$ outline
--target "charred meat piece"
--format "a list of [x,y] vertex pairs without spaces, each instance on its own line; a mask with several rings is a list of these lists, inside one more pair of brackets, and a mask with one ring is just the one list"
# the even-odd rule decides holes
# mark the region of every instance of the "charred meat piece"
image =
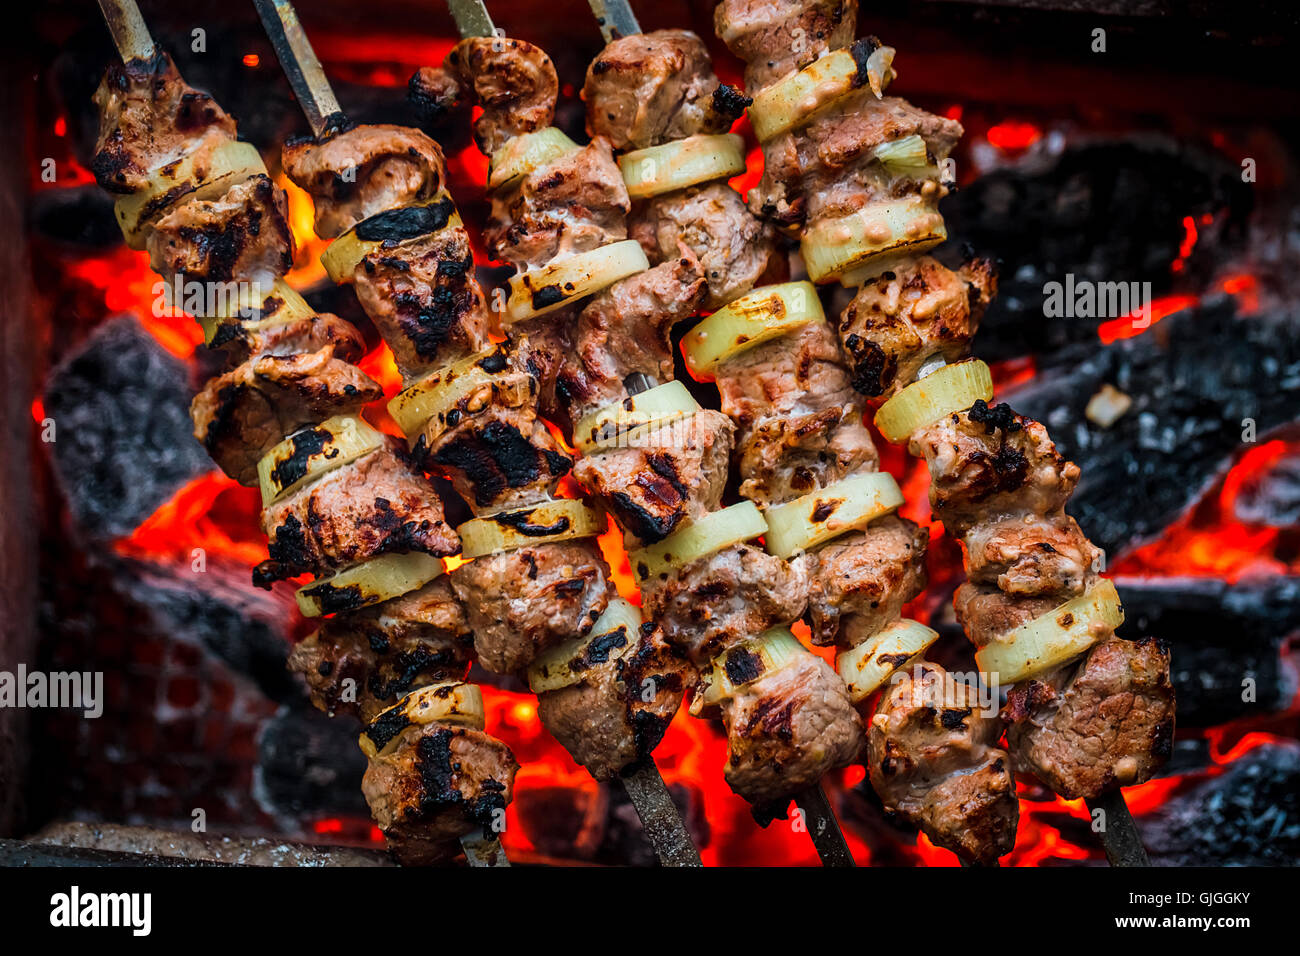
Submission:
[[984,712],[973,687],[958,681],[934,663],[922,662],[896,675],[886,689],[868,728],[867,749],[869,778],[888,811],[921,828],[931,841],[952,851],[969,863],[992,864],[1013,847],[1018,819],[1018,804],[1008,754],[997,746],[1002,730],[996,715]]
[[445,473],[457,491],[478,514],[533,503],[546,497],[557,481],[571,470],[574,461],[561,451],[554,437],[531,406],[503,407],[493,404],[477,415],[465,419],[442,435],[425,454],[422,446],[417,446],[417,455],[422,456],[430,468]]
[[209,380],[190,405],[196,437],[226,474],[248,487],[257,484],[257,462],[270,448],[296,429],[339,414],[353,412],[383,396],[382,388],[356,367],[334,356],[334,346],[326,346],[315,352],[289,356],[263,355],[249,360],[222,375]]
[[367,256],[355,268],[353,279],[360,303],[394,353],[399,370],[407,377],[427,372],[459,355],[479,352],[490,345],[491,317],[481,288],[476,277],[472,250],[464,228],[444,229],[389,247],[388,242]]
[[[748,199],[754,213],[772,220],[779,227],[791,232],[818,219],[848,216],[872,202],[918,195],[936,203],[942,192],[935,171],[964,133],[960,123],[926,112],[897,97],[876,98],[869,88],[856,91],[809,122],[763,143],[764,174]],[[913,134],[923,137],[933,169],[915,178],[912,168],[896,174],[874,157],[877,147]]]
[[1043,425],[1015,413],[1005,402],[991,407],[980,399],[972,408],[950,415],[912,436],[912,448],[925,455],[931,476],[930,502],[935,514],[952,535],[964,535],[976,524],[991,515],[1046,515],[1060,512],[1079,480],[1079,467],[1061,457]]
[[615,283],[591,299],[579,313],[571,333],[573,345],[557,375],[558,396],[573,421],[630,396],[624,384],[629,376],[639,372],[660,383],[673,378],[670,332],[675,323],[693,314],[706,290],[698,261],[690,251],[681,246],[675,258]]
[[862,423],[862,401],[852,388],[835,335],[827,323],[813,322],[794,332],[758,346],[730,360],[719,373],[717,381],[724,412],[739,424],[741,494],[763,505],[795,498],[860,470],[873,470],[878,457],[869,433]]
[[186,156],[194,156],[201,167],[204,155],[235,136],[236,124],[208,94],[193,89],[181,78],[171,58],[160,50],[153,57],[110,65],[93,97],[101,120],[91,169],[99,185],[111,193],[130,194],[146,188],[149,174]]
[[390,439],[387,445],[334,470],[263,509],[260,523],[269,540],[270,561],[262,567],[262,580],[294,576],[306,572],[325,573],[368,560],[382,553],[417,551],[443,557],[460,551],[460,542],[453,529],[445,523],[441,503],[428,479],[413,467],[397,439]]
[[853,43],[856,28],[857,0],[723,0],[714,10],[715,32],[734,54],[746,61],[745,80],[747,91],[752,95],[828,53]]
[[197,282],[220,283],[240,282],[259,285],[267,293],[272,283],[293,268],[294,244],[289,225],[286,195],[264,174],[233,186],[219,200],[190,200],[159,219],[147,242],[152,269],[165,277],[181,276]]
[[721,87],[713,71],[706,46],[696,34],[683,30],[664,30],[622,37],[609,42],[589,66],[582,95],[587,105],[588,133],[608,139],[616,151],[645,148],[697,134],[726,132],[750,101],[730,87]]
[[1018,770],[1029,771],[1066,799],[1094,797],[1109,790],[1145,782],[1171,756],[1175,718],[1175,696],[1169,675],[1170,661],[1168,650],[1152,637],[1135,642],[1113,637],[1093,648],[1081,663],[1072,663],[1046,675],[1020,683],[1010,692],[1003,714],[1009,742]]
[[925,557],[929,532],[908,519],[892,515],[874,521],[866,529],[839,537],[795,560],[805,568],[809,583],[808,612],[813,644],[821,645],[857,646],[899,617],[904,604],[921,594],[926,584]]
[[543,50],[526,41],[496,37],[472,37],[463,40],[447,55],[442,68],[423,67],[411,78],[410,97],[427,113],[435,116],[473,104],[481,105],[483,112],[474,122],[474,138],[480,150],[489,156],[514,136],[535,131],[551,124],[558,90],[558,82],[554,65]]
[[1099,568],[1100,550],[1087,539],[1074,519],[1063,513],[1046,517],[1018,516],[976,524],[965,536],[968,580],[980,584],[992,584],[1009,595],[1053,596],[1060,604],[1082,593]]
[[728,757],[723,774],[734,791],[759,809],[786,802],[797,792],[818,783],[828,771],[852,763],[865,743],[861,721],[849,698],[845,683],[823,659],[811,654],[800,654],[794,661],[743,686],[723,704],[723,718],[728,734]]
[[996,282],[992,263],[978,259],[953,272],[929,256],[920,256],[864,284],[839,319],[839,336],[851,365],[853,387],[871,398],[888,398],[914,381],[923,364],[937,355],[950,362],[965,356],[986,306],[995,293]]
[[367,608],[338,614],[324,620],[319,630],[294,647],[287,662],[290,670],[304,675],[313,705],[332,716],[344,712],[369,723],[383,710],[395,705],[404,694],[427,683],[463,679],[473,656],[473,641],[464,610],[454,597],[448,578],[441,576],[420,589]]
[[585,147],[542,166],[492,195],[491,212],[483,231],[483,239],[493,257],[509,262],[522,270],[534,269],[556,258],[588,251],[627,237],[625,219],[631,205],[623,178],[606,141],[598,138]]
[[282,152],[283,169],[292,181],[312,195],[315,203],[315,230],[321,238],[334,238],[371,216],[433,197],[447,183],[444,155],[436,142],[417,129],[383,124],[356,126],[319,143],[310,139],[287,141]]
[[646,617],[660,623],[671,642],[684,651],[696,666],[703,667],[727,646],[777,625],[797,620],[806,606],[808,586],[805,573],[754,545],[739,544],[700,559],[664,575],[647,579],[643,569],[631,568],[642,589]]
[[538,714],[544,726],[596,780],[611,780],[652,753],[681,703],[691,672],[690,665],[665,640],[661,629],[648,623],[635,633],[615,632],[614,639],[632,642],[635,646],[614,658],[610,643],[587,652],[590,666],[583,670],[583,679],[575,684],[538,695]]
[[699,261],[708,287],[702,307],[712,312],[760,285],[783,280],[786,274],[786,260],[777,250],[771,228],[750,214],[739,194],[725,182],[713,182],[648,199],[635,205],[628,222],[629,236],[639,241],[652,264],[678,257],[683,242]]
[[[208,348],[223,351],[232,364],[240,364],[252,358],[267,355],[286,357],[301,353],[312,353],[331,347],[335,357],[343,362],[356,363],[365,353],[365,342],[360,332],[350,323],[330,313],[321,313],[314,316],[251,329],[237,322],[223,323]],[[250,315],[250,321],[273,318],[276,311],[283,303],[277,299],[272,301],[267,311],[260,310]]]
[[530,664],[541,651],[565,639],[588,633],[615,593],[608,581],[610,571],[594,539],[578,539],[522,548],[478,558],[457,568],[451,575],[452,584],[467,613],[475,638],[475,647],[484,668],[499,673],[513,673]]
[[586,455],[575,464],[574,475],[593,494],[605,503],[634,546],[657,542],[674,531],[683,520],[696,520],[719,507],[728,475],[733,426],[723,414],[706,408],[688,419],[675,421],[642,435],[633,435],[627,444]]
[[361,786],[372,814],[399,861],[408,866],[448,861],[460,852],[456,840],[468,834],[500,825],[513,795],[514,777],[520,765],[506,744],[473,728],[432,723],[406,726],[385,751],[370,759]]

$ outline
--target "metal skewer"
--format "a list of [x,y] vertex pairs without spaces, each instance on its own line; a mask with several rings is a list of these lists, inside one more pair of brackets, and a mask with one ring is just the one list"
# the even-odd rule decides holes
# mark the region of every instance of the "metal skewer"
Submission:
[[1147,867],[1151,865],[1139,832],[1121,790],[1117,789],[1086,801],[1090,811],[1095,812],[1099,810],[1104,814],[1104,827],[1099,834],[1109,865],[1113,867]]
[[155,45],[135,0],[99,0],[99,5],[120,56],[124,62],[152,57],[155,51]]
[[589,4],[595,16],[603,37],[607,43],[626,36],[636,35],[642,32],[636,17],[627,0],[589,0]]
[[[346,119],[291,3],[286,0],[253,0],[283,69],[317,139],[325,139],[346,124]],[[511,865],[498,837],[482,832],[461,837],[462,848],[471,867],[501,867]]]
[[[642,823],[645,834],[662,865],[677,867],[702,867],[701,858],[662,777],[652,759],[647,757],[623,774],[622,782]],[[496,28],[482,0],[446,0],[461,38],[496,36]],[[626,386],[631,394],[646,390],[656,384],[645,375],[630,376]]]

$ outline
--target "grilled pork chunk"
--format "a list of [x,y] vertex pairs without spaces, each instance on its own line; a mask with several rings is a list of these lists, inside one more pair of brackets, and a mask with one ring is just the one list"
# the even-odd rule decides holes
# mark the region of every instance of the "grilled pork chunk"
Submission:
[[703,307],[712,312],[758,286],[783,280],[787,274],[786,258],[777,250],[772,228],[749,213],[740,195],[725,182],[716,181],[636,202],[628,222],[629,236],[639,241],[652,263],[663,262],[677,256],[683,243],[698,259],[708,287]]
[[511,263],[523,271],[539,267],[560,256],[570,256],[627,238],[625,219],[631,205],[624,181],[607,141],[597,138],[584,147],[542,166],[491,195],[491,211],[482,235],[492,257]]
[[333,238],[380,212],[401,208],[436,195],[446,184],[445,160],[439,144],[417,129],[382,124],[356,126],[319,143],[309,139],[290,140],[283,148],[282,161],[285,172],[293,182],[311,194],[315,203],[315,230],[321,238]]
[[345,712],[368,723],[413,689],[429,683],[463,679],[473,655],[473,638],[463,609],[454,596],[448,578],[440,577],[419,589],[374,606],[334,615],[322,621],[320,629],[294,647],[287,662],[290,670],[304,675],[313,705],[332,716]]
[[864,744],[863,728],[843,681],[823,659],[811,654],[800,654],[796,660],[739,688],[734,696],[723,701],[723,719],[728,731],[729,756],[723,772],[730,787],[756,807],[769,813],[798,792],[818,783],[829,770],[848,765],[857,757]]
[[150,173],[188,156],[194,156],[200,169],[210,151],[236,136],[235,121],[207,94],[194,89],[184,82],[169,55],[160,51],[152,57],[111,64],[94,95],[100,123],[91,169],[99,185],[111,193],[130,194],[145,189]]
[[826,322],[813,322],[796,331],[753,348],[726,364],[717,378],[723,409],[740,426],[738,445],[740,452],[741,494],[763,505],[795,498],[854,473],[874,470],[878,457],[869,433],[862,422],[863,405],[851,386],[835,334]]
[[433,723],[408,725],[395,736],[391,751],[370,758],[361,786],[372,814],[398,860],[405,865],[422,865],[448,861],[461,851],[456,842],[462,836],[503,823],[504,809],[512,800],[514,780],[519,764],[510,750],[503,742],[472,728]]
[[588,133],[608,139],[616,151],[644,148],[697,134],[726,132],[751,102],[734,89],[720,84],[713,72],[706,46],[696,34],[683,30],[663,30],[623,37],[610,41],[589,66],[582,95],[588,106]]
[[260,355],[207,382],[191,403],[191,416],[195,425],[195,435],[223,471],[240,483],[251,487],[257,483],[257,462],[267,451],[293,431],[335,415],[353,412],[382,397],[383,389],[359,369],[335,356],[332,344],[313,352],[287,356]]
[[[296,319],[258,329],[251,329],[238,322],[222,323],[208,348],[224,352],[230,365],[237,365],[265,355],[287,357],[302,353],[314,353],[329,347],[338,360],[353,364],[361,359],[365,351],[365,342],[360,332],[350,323],[330,313],[321,313],[310,317]],[[271,317],[284,304],[274,297],[267,311],[258,310],[249,316],[250,321]]]
[[514,136],[535,131],[551,125],[559,82],[552,61],[539,47],[521,40],[496,37],[473,37],[462,40],[447,56],[441,68],[423,67],[410,80],[410,97],[428,115],[437,116],[475,104],[484,110],[473,125],[475,142],[481,151],[489,156]]
[[352,278],[360,303],[392,350],[399,370],[407,379],[433,370],[460,356],[485,350],[490,344],[491,315],[476,276],[472,250],[464,228],[445,228],[407,241],[385,243],[358,263]]
[[511,550],[476,559],[457,568],[451,575],[452,586],[465,608],[475,639],[475,647],[483,667],[498,673],[513,673],[530,664],[540,652],[566,639],[588,633],[616,592],[608,582],[610,571],[594,538],[585,538]]
[[625,533],[626,544],[633,547],[656,542],[673,532],[683,520],[695,520],[719,508],[728,473],[733,427],[725,415],[705,408],[691,417],[632,438],[628,447],[616,447],[586,455],[575,464],[574,475],[593,494],[606,504]]
[[852,385],[867,397],[885,399],[915,381],[922,366],[937,355],[950,363],[966,356],[985,308],[997,290],[992,263],[976,259],[955,272],[926,255],[905,262],[863,285],[839,319],[838,334],[852,368]]
[[[665,640],[662,630],[648,623],[636,633],[615,632],[609,643],[601,639],[589,646],[583,680],[567,687],[542,693],[538,698],[538,714],[544,726],[596,780],[611,780],[651,755],[681,703],[692,668]],[[618,657],[610,659],[616,642],[631,641],[635,646]]]
[[1002,713],[1018,770],[1029,771],[1066,799],[1095,797],[1106,791],[1145,782],[1171,755],[1175,720],[1175,696],[1169,673],[1169,651],[1152,637],[1135,642],[1113,637],[1095,646],[1083,660],[1015,686]]
[[966,535],[967,573],[972,584],[994,585],[1007,595],[1031,597],[1051,595],[1061,603],[1083,592],[1093,580],[1102,552],[1088,540],[1074,519],[1063,513],[1049,516],[1015,516],[976,524]]
[[847,46],[854,41],[858,0],[722,0],[714,10],[715,31],[732,52],[746,62],[745,87],[751,96],[828,53]]
[[158,220],[147,241],[151,267],[164,277],[182,276],[192,281],[256,283],[269,294],[272,283],[293,268],[294,242],[289,226],[286,195],[264,174],[232,186],[220,199],[187,201]]
[[442,557],[460,552],[460,540],[452,528],[445,523],[441,503],[428,479],[414,468],[399,441],[391,438],[385,446],[334,470],[262,509],[261,525],[269,540],[270,561],[258,568],[263,582],[310,572],[325,573],[368,560],[384,553],[418,551]]
[[898,673],[888,686],[868,727],[868,768],[872,784],[888,811],[921,828],[934,844],[950,849],[965,861],[990,865],[1013,847],[1018,819],[1018,806],[1008,753],[998,747],[1002,727],[996,716],[982,713],[974,689],[954,679],[937,664],[925,662]]
[[657,577],[648,578],[635,565],[632,570],[642,591],[646,617],[660,623],[671,638],[699,668],[707,665],[724,649],[739,640],[751,637],[773,626],[798,619],[806,606],[808,585],[805,572],[755,546],[741,543]]
[[855,647],[901,616],[903,605],[921,594],[926,584],[925,556],[928,542],[928,530],[905,518],[893,514],[876,520],[864,530],[841,536],[796,559],[808,578],[808,615],[813,644]]

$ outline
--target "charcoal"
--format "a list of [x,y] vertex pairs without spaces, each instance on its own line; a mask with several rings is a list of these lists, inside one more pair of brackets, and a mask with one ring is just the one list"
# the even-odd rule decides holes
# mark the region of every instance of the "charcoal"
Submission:
[[303,702],[293,706],[286,706],[264,725],[260,738],[255,793],[264,809],[295,827],[316,818],[350,815],[368,817],[368,810],[360,788],[367,761],[357,744],[358,725],[354,721],[331,718]]
[[[999,295],[986,314],[974,344],[975,353],[989,360],[1056,351],[1070,344],[1094,341],[1101,318],[1043,319],[1044,285],[1073,273],[1077,279],[1095,282],[1151,282],[1156,296],[1170,290],[1173,265],[1185,236],[1184,217],[1223,213],[1225,245],[1239,238],[1253,199],[1250,187],[1241,182],[1240,170],[1223,159],[1162,137],[1146,135],[1111,141],[1085,141],[1067,146],[1060,154],[1033,165],[1019,165],[990,172],[959,191],[943,204],[950,239],[943,257],[953,257],[965,246],[999,261]],[[1185,264],[1184,278],[1215,261],[1209,241],[1198,242],[1196,262]]]
[[1300,525],[1300,453],[1293,452],[1287,454],[1259,474],[1250,476],[1243,484],[1233,507],[1235,517],[1244,522],[1264,524],[1277,527],[1292,528]]
[[44,397],[45,414],[55,423],[55,441],[48,444],[57,480],[79,530],[89,539],[102,541],[130,533],[185,483],[212,469],[210,458],[194,438],[188,408],[192,393],[185,364],[165,351],[132,316],[120,316],[102,324],[79,349],[50,373]]
[[1163,866],[1220,866],[1225,865],[1290,866],[1300,865],[1300,745],[1291,742],[1262,744],[1235,760],[1222,774],[1205,780],[1190,790],[1170,798],[1156,810],[1141,817],[1138,822],[1152,862]]
[[113,213],[113,198],[96,185],[89,184],[65,189],[48,189],[37,193],[32,199],[29,215],[29,224],[35,234],[63,245],[93,253],[114,247],[122,242],[122,235]]
[[[1080,347],[1058,364],[1046,367],[1034,382],[1005,396],[1017,411],[1044,422],[1061,451],[1081,467],[1083,475],[1069,507],[1072,514],[1112,561],[1129,549],[1159,534],[1209,488],[1243,447],[1243,421],[1253,420],[1257,440],[1295,421],[1300,412],[1300,325],[1295,316],[1261,315],[1239,319],[1229,301],[1170,315],[1141,335],[1098,348]],[[1130,396],[1133,406],[1109,428],[1101,428],[1084,417],[1088,400],[1106,383]]]
[[[1131,638],[1152,635],[1168,643],[1171,650],[1171,674],[1177,694],[1177,721],[1179,729],[1215,726],[1237,718],[1284,710],[1295,695],[1292,677],[1282,661],[1281,648],[1290,634],[1300,627],[1300,579],[1288,577],[1230,584],[1216,579],[1188,578],[1137,579],[1120,577],[1116,582],[1123,600],[1126,620],[1119,634]],[[1255,701],[1243,701],[1243,680],[1254,680]]]
[[285,667],[290,638],[286,629],[293,616],[291,600],[284,588],[268,593],[252,586],[247,568],[209,557],[202,573],[193,571],[189,562],[121,560],[114,581],[117,590],[145,609],[152,618],[156,632],[204,647],[234,669],[248,677],[272,700],[282,701],[299,695],[298,687]]

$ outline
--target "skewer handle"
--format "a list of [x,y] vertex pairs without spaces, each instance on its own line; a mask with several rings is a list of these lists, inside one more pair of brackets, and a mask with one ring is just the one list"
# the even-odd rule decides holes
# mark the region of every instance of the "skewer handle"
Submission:
[[699,867],[703,865],[700,856],[661,776],[656,765],[647,758],[622,777],[624,786],[642,822],[646,835],[662,865],[666,867]]
[[507,867],[512,866],[498,838],[494,836],[489,836],[484,832],[463,836],[460,842],[470,867]]
[[597,20],[602,35],[607,43],[625,36],[637,35],[642,31],[628,0],[589,0],[589,4]]
[[802,812],[815,847],[824,867],[856,867],[855,862],[823,788],[818,785],[799,792],[794,798],[796,804]]
[[123,62],[152,57],[155,51],[155,45],[135,0],[98,0],[101,10]]
[[323,139],[346,124],[346,119],[294,9],[289,0],[253,0],[266,31],[292,89],[300,104],[317,139]]
[[1147,867],[1151,865],[1140,835],[1121,790],[1117,789],[1086,802],[1091,811],[1101,810],[1104,814],[1105,826],[1100,835],[1109,865],[1113,867]]
[[486,37],[495,35],[496,30],[490,14],[482,0],[446,0],[461,38]]

